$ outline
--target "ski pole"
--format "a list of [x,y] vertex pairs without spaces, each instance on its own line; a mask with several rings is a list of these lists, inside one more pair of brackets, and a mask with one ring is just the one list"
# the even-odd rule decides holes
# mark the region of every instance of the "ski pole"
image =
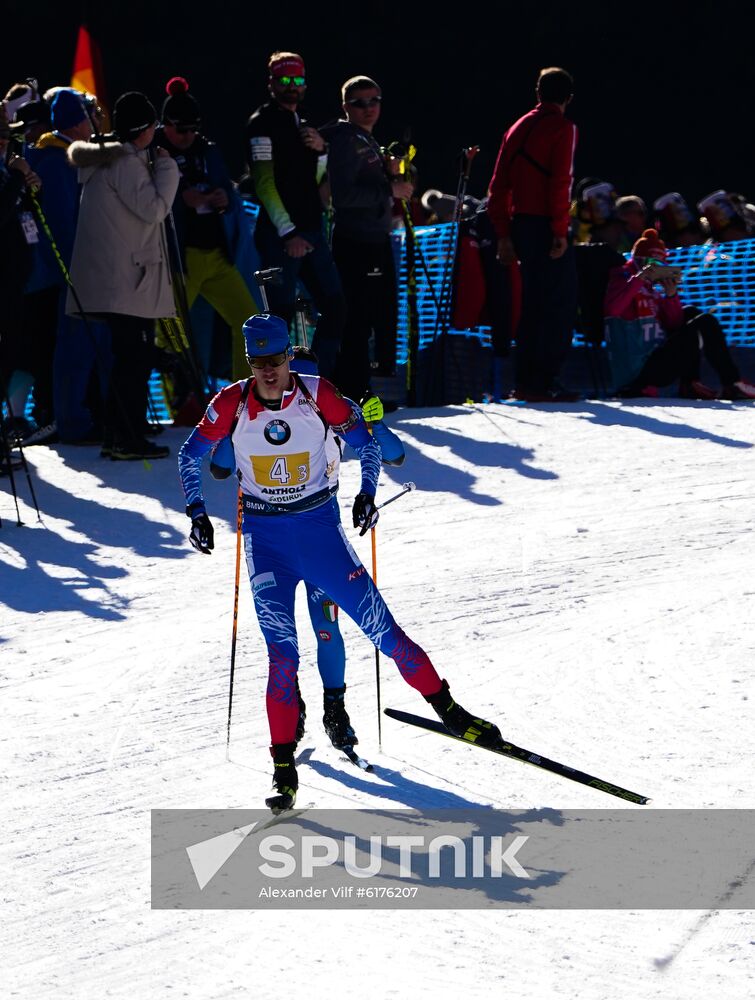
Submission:
[[237,505],[236,559],[232,635],[230,669],[229,694],[227,729],[226,760],[230,760],[230,738],[234,679],[237,638],[237,630],[239,595],[241,540],[241,532],[243,512],[241,488],[239,486]]
[[254,272],[254,277],[260,291],[264,312],[269,313],[269,303],[265,286],[266,283],[275,281],[282,272],[282,268],[278,267],[274,267],[262,270],[258,270]]
[[439,402],[444,403],[445,387],[445,356],[447,335],[451,326],[454,277],[459,244],[460,227],[472,162],[479,151],[480,146],[471,146],[461,150],[461,164],[456,196],[453,220],[451,224],[449,249],[444,262],[439,298],[439,307],[436,316],[432,342],[439,349],[433,351],[429,373],[425,380],[425,390],[423,402],[427,405],[437,387]]
[[297,319],[297,323],[302,344],[305,348],[309,348],[306,322],[304,312],[305,314],[306,305],[305,300],[301,297],[297,297],[295,304],[295,310]]
[[[375,510],[379,510],[398,499],[409,492],[416,489],[415,483],[411,482],[407,482],[399,492],[380,504],[376,506]],[[374,539],[373,541],[373,560],[374,558]]]
[[[208,394],[208,377],[199,358],[195,338],[191,324],[188,291],[180,244],[172,208],[160,226],[160,232],[162,249],[168,268],[168,277],[174,292],[173,296],[176,307],[176,317],[171,319],[177,328],[174,336],[182,347],[174,353],[183,361],[190,382],[194,382],[193,389],[201,405],[205,405]],[[172,266],[167,234],[170,233],[176,264]],[[161,321],[161,331],[166,335],[169,322],[168,319]],[[150,164],[154,169],[154,160],[150,159]]]
[[[378,743],[379,749],[382,753],[382,721],[381,698],[380,665],[380,655],[378,646],[376,644],[375,652],[376,690],[378,722]],[[376,529],[373,525],[371,532],[372,564],[372,577],[375,587],[377,587],[377,569],[376,546]]]
[[450,325],[450,317],[453,273],[457,254],[459,238],[459,227],[462,217],[466,192],[473,160],[480,150],[480,146],[472,146],[461,150],[460,169],[455,200],[449,249],[445,259],[439,297],[439,307],[436,317],[433,339],[447,333]]

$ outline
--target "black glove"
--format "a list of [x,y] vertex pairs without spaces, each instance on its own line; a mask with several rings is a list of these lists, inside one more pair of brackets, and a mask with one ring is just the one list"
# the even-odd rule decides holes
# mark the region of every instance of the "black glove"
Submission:
[[192,519],[192,528],[189,536],[189,540],[194,548],[205,554],[211,554],[211,551],[214,547],[214,530],[211,522],[203,508],[201,512],[192,516],[191,508],[187,508],[187,513]]
[[375,526],[379,518],[379,514],[374,502],[374,496],[361,492],[355,498],[352,511],[353,517],[353,524],[355,528],[361,527],[360,537],[364,535],[367,531]]

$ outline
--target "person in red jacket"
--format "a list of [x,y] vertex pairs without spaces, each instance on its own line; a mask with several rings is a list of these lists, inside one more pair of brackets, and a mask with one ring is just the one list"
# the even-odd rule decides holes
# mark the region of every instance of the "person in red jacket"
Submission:
[[715,317],[692,306],[683,307],[678,295],[678,279],[673,271],[667,276],[650,266],[653,261],[664,263],[667,255],[666,247],[655,229],[648,228],[635,243],[630,260],[610,274],[604,305],[605,317],[628,321],[643,320],[643,340],[647,346],[654,344],[639,373],[631,383],[619,390],[621,396],[659,396],[658,388],[679,380],[679,396],[691,399],[715,399],[718,393],[700,381],[700,363],[701,351],[722,382],[720,398],[732,400],[755,399],[755,386],[742,379],[728,349],[724,332]]
[[577,395],[563,390],[556,380],[571,343],[577,309],[577,280],[574,256],[567,237],[577,129],[564,115],[573,93],[573,79],[567,71],[557,66],[541,69],[536,86],[537,106],[513,124],[504,136],[489,189],[488,213],[498,237],[498,258],[506,266],[519,259],[522,283],[521,315],[516,335],[516,386],[513,394],[520,399],[535,402],[576,400]]

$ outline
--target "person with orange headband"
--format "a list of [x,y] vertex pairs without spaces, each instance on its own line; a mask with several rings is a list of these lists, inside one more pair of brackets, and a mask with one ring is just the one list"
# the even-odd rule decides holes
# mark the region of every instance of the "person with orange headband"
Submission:
[[250,174],[260,211],[255,230],[255,242],[264,268],[281,268],[281,282],[268,287],[270,309],[290,326],[293,320],[298,280],[303,282],[319,314],[311,347],[319,357],[321,374],[332,379],[343,332],[346,308],[340,278],[325,234],[324,211],[319,186],[325,175],[327,164],[327,147],[322,135],[303,118],[300,109],[307,90],[306,70],[302,57],[294,52],[274,52],[268,60],[268,88],[271,99],[252,114],[247,124],[247,152]]

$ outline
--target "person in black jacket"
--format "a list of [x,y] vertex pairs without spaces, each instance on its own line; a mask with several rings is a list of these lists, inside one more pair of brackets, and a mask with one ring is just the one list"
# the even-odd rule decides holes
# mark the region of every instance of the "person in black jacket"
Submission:
[[[10,133],[6,108],[0,101],[0,399],[10,405],[11,412],[4,430],[15,438],[27,429],[22,412],[13,413],[13,395],[12,374],[18,367],[19,353],[21,349],[23,289],[33,264],[32,248],[39,240],[39,232],[28,193],[38,191],[41,181],[23,157],[8,151]],[[25,400],[27,386],[25,382],[22,400]]]
[[[392,376],[395,369],[397,295],[395,268],[390,235],[392,227],[392,208],[394,199],[410,199],[414,187],[403,175],[389,175],[381,148],[371,133],[380,116],[382,96],[379,85],[370,77],[358,76],[345,81],[342,88],[342,105],[345,117],[323,128],[322,133],[328,144],[328,174],[334,214],[333,253],[344,290],[347,305],[346,324],[336,371],[336,382],[345,394],[355,399],[363,399],[370,391],[370,376],[372,371],[381,376]],[[374,335],[374,350],[371,362],[369,344]]]
[[305,66],[301,55],[289,52],[274,52],[268,60],[270,101],[260,106],[249,118],[247,128],[247,150],[250,172],[260,213],[255,232],[255,242],[264,268],[278,267],[282,269],[282,283],[269,285],[270,310],[291,324],[297,293],[297,280],[302,280],[319,313],[312,347],[319,359],[321,375],[332,379],[343,328],[345,308],[341,284],[324,231],[324,215],[319,186],[326,169],[327,152],[324,138],[300,116],[299,109],[306,92]]

